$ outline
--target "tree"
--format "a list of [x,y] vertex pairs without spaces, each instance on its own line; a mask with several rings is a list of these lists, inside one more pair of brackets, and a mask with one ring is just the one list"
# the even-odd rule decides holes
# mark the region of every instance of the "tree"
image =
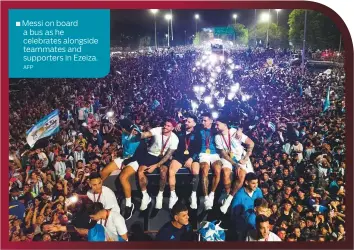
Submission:
[[[270,47],[277,48],[285,48],[289,46],[288,37],[288,33],[287,29],[281,26],[277,26],[275,23],[271,23],[270,25],[269,23],[268,39]],[[257,25],[250,29],[250,31],[249,38],[250,36],[249,42],[251,45],[255,45],[255,37],[259,43],[260,39],[262,42],[262,44],[266,46],[266,40],[268,25],[267,23],[260,23],[262,24],[257,24]]]
[[200,44],[200,33],[198,32],[197,31],[196,35],[193,40],[193,44],[196,46],[199,46]]
[[234,23],[233,27],[235,30],[235,42],[239,44],[246,45],[248,44],[248,36],[249,32],[247,28],[243,24],[239,23],[236,23],[236,26]]
[[[337,48],[339,45],[340,32],[338,28],[335,24],[331,19],[320,12],[311,10],[307,10],[307,20],[306,43],[306,47],[312,49],[320,49]],[[293,10],[289,16],[288,23],[290,28],[289,33],[289,40],[297,50],[302,48],[304,29],[304,22],[305,10]]]

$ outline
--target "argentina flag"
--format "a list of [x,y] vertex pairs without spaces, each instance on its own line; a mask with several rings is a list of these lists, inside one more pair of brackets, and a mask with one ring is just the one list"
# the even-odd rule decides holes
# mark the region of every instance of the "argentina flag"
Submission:
[[327,111],[330,107],[330,87],[328,87],[325,101],[324,102],[323,108],[323,112]]
[[54,111],[40,120],[39,122],[26,132],[26,134],[27,138],[26,138],[28,145],[32,148],[39,139],[47,137],[52,135],[58,132],[59,130],[59,112],[58,110],[54,110]]

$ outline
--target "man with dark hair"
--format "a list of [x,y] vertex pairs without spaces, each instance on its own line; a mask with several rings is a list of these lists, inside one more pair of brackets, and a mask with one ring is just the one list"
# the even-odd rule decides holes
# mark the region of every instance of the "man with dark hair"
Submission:
[[254,209],[255,200],[259,198],[263,198],[261,190],[258,187],[258,179],[255,173],[248,173],[245,178],[244,187],[239,190],[239,191],[235,196],[232,202],[231,209],[231,218],[233,227],[236,231],[238,235],[239,240],[244,240],[245,234],[248,230],[247,225],[247,219],[250,215]]
[[124,241],[128,241],[128,231],[126,226],[125,221],[121,214],[116,212],[109,209],[104,209],[102,203],[98,202],[94,202],[88,209],[88,213],[91,219],[97,221],[97,223],[104,226],[106,235],[107,241],[120,241],[121,238]]
[[[249,158],[251,155],[254,147],[254,143],[249,137],[242,133],[242,128],[236,128],[238,129],[233,128],[229,129],[227,125],[228,120],[226,117],[222,117],[217,120],[216,125],[219,133],[215,138],[217,148],[220,150],[221,159],[224,178],[225,191],[228,195],[220,209],[225,215],[231,203],[233,198],[238,191],[242,186],[244,182],[246,174],[250,172],[254,172],[251,162]],[[235,179],[234,184],[231,191],[231,173],[234,167],[235,173]],[[243,149],[242,143],[247,145],[247,152]]]
[[258,215],[256,218],[256,229],[249,232],[246,238],[246,241],[271,241],[269,242],[281,241],[281,239],[275,234],[269,230],[269,219],[267,216],[263,215]]
[[188,210],[187,206],[180,202],[177,202],[171,210],[172,220],[164,225],[159,231],[155,239],[158,241],[192,241],[194,238],[192,227],[189,225],[189,221]]
[[[220,181],[220,178],[222,165],[220,157],[216,150],[215,137],[217,130],[212,126],[213,122],[212,117],[210,113],[205,113],[201,115],[203,127],[200,132],[202,140],[201,153],[200,151],[199,157],[200,167],[202,171],[202,188],[205,199],[204,205],[206,210],[212,209],[214,201],[214,195],[217,187]],[[208,177],[210,166],[213,170],[213,174],[214,174],[211,188],[211,192],[208,194],[209,181]]]
[[171,194],[169,202],[169,208],[171,209],[178,200],[175,190],[176,180],[176,174],[181,167],[184,166],[190,170],[193,176],[192,183],[192,193],[190,198],[191,204],[191,209],[197,209],[197,196],[196,194],[199,182],[199,153],[201,149],[201,137],[199,131],[196,131],[195,127],[197,123],[197,118],[192,115],[186,115],[187,118],[185,122],[185,130],[183,130],[177,134],[179,142],[177,149],[174,155],[171,163],[169,169],[169,182]]
[[[105,186],[103,186],[103,182],[99,173],[95,172],[94,172],[90,174],[89,179],[89,186],[92,188],[87,192],[87,196],[91,201],[95,202],[99,202],[103,204],[104,209],[109,209],[118,213],[120,213],[120,208],[118,204],[117,199],[113,191],[109,188]],[[82,197],[86,197],[84,196],[79,196]]]

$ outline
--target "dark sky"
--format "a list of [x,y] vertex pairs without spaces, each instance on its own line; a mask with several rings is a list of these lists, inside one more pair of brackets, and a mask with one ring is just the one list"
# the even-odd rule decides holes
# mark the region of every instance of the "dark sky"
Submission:
[[[195,13],[199,14],[200,18],[198,22],[198,29],[203,27],[226,26],[235,22],[232,16],[235,12],[238,16],[236,21],[247,26],[252,26],[255,21],[255,9],[246,10],[242,10],[173,10],[173,27],[174,39],[180,41],[184,41],[185,36],[184,31],[186,30],[187,37],[195,33],[195,21],[194,17]],[[148,10],[111,10],[111,39],[113,40],[122,33],[132,36],[140,35],[141,36],[154,36],[154,18],[152,13]],[[157,30],[160,40],[167,32],[167,22],[164,17],[171,10],[159,10],[156,17],[157,23]],[[291,10],[281,10],[279,13],[279,25],[283,26],[287,26],[288,16]],[[272,21],[276,23],[276,11],[271,9]],[[259,19],[260,14],[264,12],[268,12],[268,10],[261,10],[257,10],[257,19]]]

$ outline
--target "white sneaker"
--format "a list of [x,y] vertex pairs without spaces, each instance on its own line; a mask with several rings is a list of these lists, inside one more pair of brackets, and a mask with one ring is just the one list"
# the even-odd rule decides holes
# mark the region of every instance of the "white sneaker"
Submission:
[[159,195],[156,197],[156,201],[155,208],[158,209],[162,209],[163,199],[163,195]]
[[227,200],[226,198],[223,204],[220,208],[221,212],[224,214],[226,214],[228,210],[228,209],[231,204],[233,198],[232,196],[228,196]]
[[144,194],[141,202],[140,210],[142,211],[146,210],[151,201],[151,197],[148,195],[144,196]]
[[190,207],[193,209],[197,209],[197,197],[195,192],[193,196],[193,193],[190,198],[190,203],[191,201]]
[[227,193],[223,191],[222,194],[221,194],[219,199],[218,200],[219,205],[220,204],[224,204],[224,202],[228,195]]
[[211,196],[207,196],[205,202],[204,200],[205,210],[211,210],[213,208],[214,196],[210,197]]
[[177,202],[178,201],[178,197],[176,196],[171,196],[169,199],[169,209],[172,209],[173,207]]

